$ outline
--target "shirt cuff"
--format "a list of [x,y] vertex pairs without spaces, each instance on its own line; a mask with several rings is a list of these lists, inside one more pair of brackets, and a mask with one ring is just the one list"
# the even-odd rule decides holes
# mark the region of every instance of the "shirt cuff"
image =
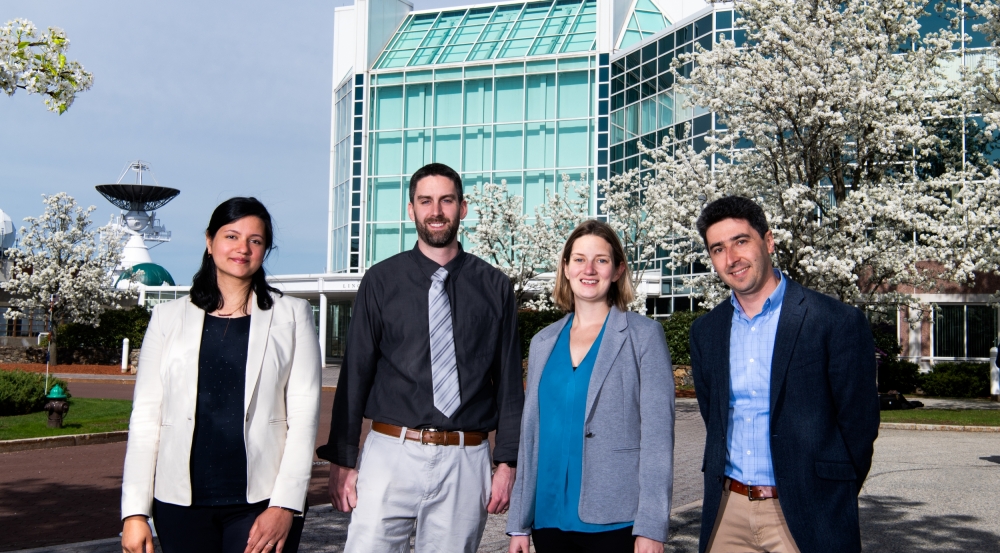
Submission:
[[516,536],[526,536],[530,535],[528,533],[518,532],[509,532],[506,534],[513,537]]

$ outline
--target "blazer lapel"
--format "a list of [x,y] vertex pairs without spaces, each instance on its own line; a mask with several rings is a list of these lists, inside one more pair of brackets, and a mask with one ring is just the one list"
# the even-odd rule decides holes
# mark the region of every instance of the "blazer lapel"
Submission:
[[273,312],[277,307],[278,301],[268,310],[258,309],[256,301],[256,295],[252,293],[250,301],[253,306],[250,325],[248,355],[247,359],[245,389],[245,414],[249,413],[250,407],[257,384],[263,361]]
[[705,365],[719,367],[719,372],[715,375],[719,380],[713,387],[716,396],[713,400],[719,409],[720,419],[722,421],[724,434],[728,431],[729,409],[731,389],[731,377],[730,356],[732,325],[734,309],[728,298],[725,302],[725,307],[718,318],[711,333],[713,337],[713,351],[710,355],[714,356],[714,362],[710,361]]
[[770,403],[771,421],[777,420],[775,416],[777,401],[783,386],[796,341],[800,331],[806,312],[806,308],[804,304],[805,295],[800,285],[786,278],[786,289],[779,318],[772,358],[770,390]]
[[625,313],[613,306],[609,314],[603,336],[590,380],[585,411],[588,420],[596,401],[597,396],[615,361],[627,337],[627,318]]
[[543,335],[539,336],[538,340],[532,347],[530,353],[529,358],[535,361],[536,366],[529,366],[529,373],[531,380],[527,381],[527,390],[537,390],[539,386],[543,370],[565,325],[569,319],[568,314],[545,330],[548,331]]
[[183,323],[179,327],[180,337],[172,343],[173,354],[178,361],[175,366],[178,373],[174,375],[179,383],[183,383],[184,393],[189,395],[190,405],[196,405],[199,368],[200,349],[205,318],[205,312],[191,302],[190,297],[185,300],[183,312]]

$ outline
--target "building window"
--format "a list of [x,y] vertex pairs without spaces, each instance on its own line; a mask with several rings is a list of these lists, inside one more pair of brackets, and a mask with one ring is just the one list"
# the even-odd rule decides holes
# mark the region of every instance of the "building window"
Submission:
[[951,358],[988,358],[997,337],[997,311],[995,307],[987,305],[940,305],[933,308],[934,357]]

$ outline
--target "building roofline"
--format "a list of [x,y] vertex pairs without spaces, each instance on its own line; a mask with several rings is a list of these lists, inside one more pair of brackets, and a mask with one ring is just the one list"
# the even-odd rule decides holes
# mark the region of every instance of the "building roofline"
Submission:
[[679,28],[692,23],[708,14],[724,10],[733,9],[735,3],[731,1],[726,1],[713,4],[711,4],[683,18],[654,34],[625,48],[618,49],[613,52],[611,58],[617,59],[629,53],[636,51],[649,44],[657,41],[665,35],[675,31]]

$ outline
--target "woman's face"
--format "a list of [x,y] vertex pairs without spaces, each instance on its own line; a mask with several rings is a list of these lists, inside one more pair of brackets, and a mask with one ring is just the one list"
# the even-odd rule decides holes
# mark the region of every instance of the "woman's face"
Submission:
[[218,277],[223,278],[228,277],[246,281],[250,280],[263,263],[265,253],[265,223],[257,216],[246,216],[221,227],[214,237],[206,237],[206,247],[216,266]]
[[593,235],[586,235],[580,237],[573,243],[570,256],[564,267],[564,275],[568,280],[576,302],[606,302],[609,289],[621,276],[624,270],[624,265],[615,268],[614,264],[611,245],[601,237]]

